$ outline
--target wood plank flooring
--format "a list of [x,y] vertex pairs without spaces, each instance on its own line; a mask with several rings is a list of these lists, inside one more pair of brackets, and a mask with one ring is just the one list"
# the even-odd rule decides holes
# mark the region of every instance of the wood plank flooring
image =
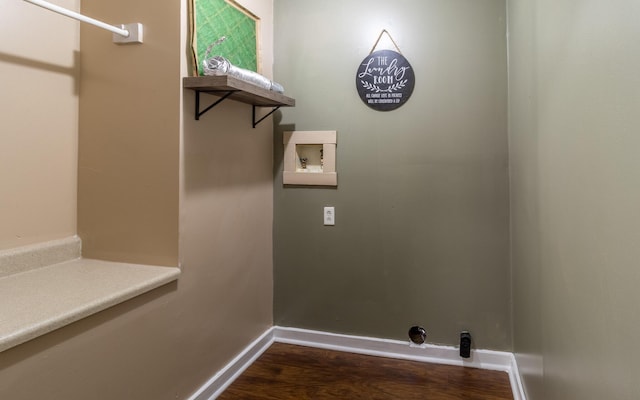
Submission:
[[513,400],[508,374],[504,372],[391,359],[318,349],[314,348],[275,343],[237,379],[218,399],[222,400],[243,399],[270,400],[337,399],[354,400],[358,399],[381,400],[427,399],[432,400]]

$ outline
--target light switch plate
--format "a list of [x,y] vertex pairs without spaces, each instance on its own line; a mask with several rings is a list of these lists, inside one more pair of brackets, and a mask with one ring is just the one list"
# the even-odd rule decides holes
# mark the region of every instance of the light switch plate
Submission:
[[327,226],[331,226],[335,225],[335,207],[324,207],[324,225]]

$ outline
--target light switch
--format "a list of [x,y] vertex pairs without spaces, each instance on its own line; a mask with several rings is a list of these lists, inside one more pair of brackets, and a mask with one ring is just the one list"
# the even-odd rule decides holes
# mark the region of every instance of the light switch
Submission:
[[327,226],[331,226],[335,225],[335,208],[333,207],[324,207],[324,225]]

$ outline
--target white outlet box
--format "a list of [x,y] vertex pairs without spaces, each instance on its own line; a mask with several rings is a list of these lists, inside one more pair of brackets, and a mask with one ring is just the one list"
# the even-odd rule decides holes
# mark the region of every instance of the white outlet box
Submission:
[[335,207],[324,207],[324,225],[327,226],[331,226],[335,225]]

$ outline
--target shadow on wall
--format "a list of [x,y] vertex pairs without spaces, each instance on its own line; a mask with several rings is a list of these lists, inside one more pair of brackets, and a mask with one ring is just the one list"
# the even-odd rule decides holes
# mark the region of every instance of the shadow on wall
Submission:
[[73,78],[74,85],[72,94],[79,95],[79,83],[80,61],[80,51],[73,51],[73,65],[69,67],[64,66],[41,61],[0,52],[0,62],[14,64],[32,69],[47,71],[60,74],[68,75]]
[[[242,187],[250,185],[272,185],[272,173],[264,168],[265,164],[270,165],[273,159],[272,144],[272,122],[269,117],[255,128],[252,127],[252,106],[231,100],[226,100],[210,110],[196,121],[194,117],[195,98],[192,90],[184,90],[184,179],[186,192],[205,191],[214,188],[219,189],[223,188]],[[216,101],[219,97],[211,95],[203,95],[201,109]]]
[[296,131],[296,124],[287,124],[281,125],[283,117],[282,112],[279,110],[273,114],[274,132],[273,144],[274,148],[273,155],[274,159],[273,166],[273,178],[275,183],[282,185],[282,174],[284,167],[284,156],[283,133],[287,131]]

